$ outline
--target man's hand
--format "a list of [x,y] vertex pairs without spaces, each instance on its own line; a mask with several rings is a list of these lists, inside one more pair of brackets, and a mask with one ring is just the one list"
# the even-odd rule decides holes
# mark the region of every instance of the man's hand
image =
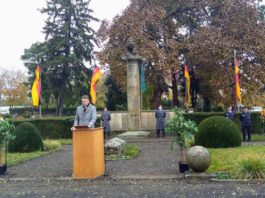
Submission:
[[73,126],[71,129],[72,131],[77,129]]

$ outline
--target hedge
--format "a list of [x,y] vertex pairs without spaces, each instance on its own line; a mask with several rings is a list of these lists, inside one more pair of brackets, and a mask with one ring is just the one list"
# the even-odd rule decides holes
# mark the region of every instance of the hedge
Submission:
[[[51,139],[68,138],[72,138],[72,134],[71,130],[70,130],[73,125],[74,121],[74,117],[50,117],[46,118],[26,119],[19,120],[11,119],[9,120],[16,126],[24,122],[29,122],[36,126],[36,127],[40,132],[42,138],[45,139]],[[100,126],[100,119],[98,118],[95,125],[96,127]]]
[[[17,120],[15,119],[9,119],[10,121],[14,123],[15,126],[23,122],[30,122],[35,125],[40,132],[43,139],[44,138],[54,139],[65,138],[71,138],[72,136],[70,129],[72,126],[74,122],[74,117],[72,116],[70,117],[53,117],[30,119]],[[186,118],[196,122],[198,126],[200,122],[206,118],[213,116],[224,116],[224,113],[218,112],[205,112],[199,113],[195,112],[197,113],[185,113],[184,116]],[[260,113],[254,113],[254,112],[250,115],[252,115],[252,133],[262,133],[263,131],[262,121],[260,117]],[[236,113],[236,120],[235,122],[238,126],[240,130],[241,128],[240,117],[240,113]],[[96,123],[96,127],[100,126],[100,119],[98,118]]]
[[[185,113],[184,116],[186,118],[196,122],[196,123],[198,126],[203,119],[213,116],[224,116],[224,112],[203,112],[199,113],[195,112],[196,113]],[[251,132],[257,134],[262,133],[264,129],[263,127],[263,123],[260,116],[260,112],[251,112],[251,119],[252,121]],[[236,117],[235,122],[241,131],[240,113],[236,113]]]
[[[25,107],[21,108],[10,108],[10,114],[11,114],[26,115],[24,114],[32,115],[34,112],[34,114],[38,114],[39,109],[31,107]],[[44,115],[48,114],[51,115],[55,115],[56,113],[56,108],[48,108],[42,107],[42,114]],[[63,115],[70,116],[75,115],[76,109],[76,107],[72,108],[64,108],[63,111]]]
[[[10,108],[10,114],[27,115],[38,114],[39,110],[38,108],[28,107],[25,107],[21,108]],[[75,115],[76,111],[76,107],[68,107],[63,109],[63,115],[66,116],[71,116]],[[45,115],[55,115],[56,113],[56,108],[48,108],[42,107],[42,114]],[[98,108],[97,107],[97,111],[103,110],[104,109]]]

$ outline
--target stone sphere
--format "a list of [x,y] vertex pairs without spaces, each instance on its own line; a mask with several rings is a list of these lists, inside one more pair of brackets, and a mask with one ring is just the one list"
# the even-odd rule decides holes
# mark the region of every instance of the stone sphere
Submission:
[[210,155],[208,151],[205,147],[199,146],[194,146],[189,149],[187,153],[187,161],[189,165],[190,168],[196,172],[204,172],[210,165],[211,159]]

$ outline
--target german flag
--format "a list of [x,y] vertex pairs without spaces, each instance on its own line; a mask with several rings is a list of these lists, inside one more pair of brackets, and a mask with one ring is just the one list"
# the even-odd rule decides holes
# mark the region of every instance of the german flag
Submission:
[[37,66],[36,70],[35,71],[35,78],[32,88],[32,99],[33,105],[34,107],[38,107],[40,105],[41,101],[41,80],[40,76],[41,70],[40,66]]
[[189,107],[191,104],[190,89],[190,77],[188,69],[188,67],[189,66],[185,65],[184,75],[185,79],[186,89],[185,88],[186,92],[186,101]]
[[242,103],[241,94],[240,88],[239,75],[239,66],[238,61],[236,57],[236,51],[234,51],[234,58],[235,74],[235,84],[236,100],[237,102]]
[[91,81],[90,96],[91,94],[91,103],[94,104],[96,103],[96,84],[99,79],[103,74],[99,67],[96,67],[93,72],[92,78]]

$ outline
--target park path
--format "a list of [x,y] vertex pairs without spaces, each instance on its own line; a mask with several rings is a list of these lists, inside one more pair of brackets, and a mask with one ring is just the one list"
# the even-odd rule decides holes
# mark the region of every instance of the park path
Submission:
[[[140,140],[133,143],[138,145],[141,151],[139,155],[135,158],[131,160],[123,160],[107,161],[107,171],[111,177],[137,177],[160,176],[167,176],[179,174],[177,164],[177,151],[176,147],[172,153],[169,148],[169,144],[170,138],[162,138],[158,139],[154,138],[144,140]],[[72,176],[72,145],[67,145],[62,147],[60,151],[53,152],[45,156],[40,157],[9,168],[8,167],[9,178],[47,178],[70,177]]]
[[[197,197],[222,198],[226,197],[257,198],[265,198],[264,181],[258,181],[254,183],[240,182],[212,182],[207,180],[201,179],[188,180],[184,179],[168,179],[168,176],[183,177],[178,171],[177,164],[177,147],[172,153],[168,150],[169,138],[156,140],[155,138],[146,140],[133,142],[139,145],[141,151],[139,156],[132,160],[107,161],[107,171],[111,176],[94,180],[71,180],[72,168],[72,146],[63,146],[62,150],[50,154],[9,168],[9,174],[10,180],[0,179],[0,198],[26,198],[53,197],[72,198],[103,197],[116,198],[155,197],[159,198],[164,197],[169,197],[192,198]],[[256,143],[244,143],[243,145],[252,144]],[[125,177],[125,179],[119,179],[119,177]],[[145,180],[139,179],[141,176]],[[155,176],[156,180],[151,178]],[[164,179],[158,179],[159,176]]]

